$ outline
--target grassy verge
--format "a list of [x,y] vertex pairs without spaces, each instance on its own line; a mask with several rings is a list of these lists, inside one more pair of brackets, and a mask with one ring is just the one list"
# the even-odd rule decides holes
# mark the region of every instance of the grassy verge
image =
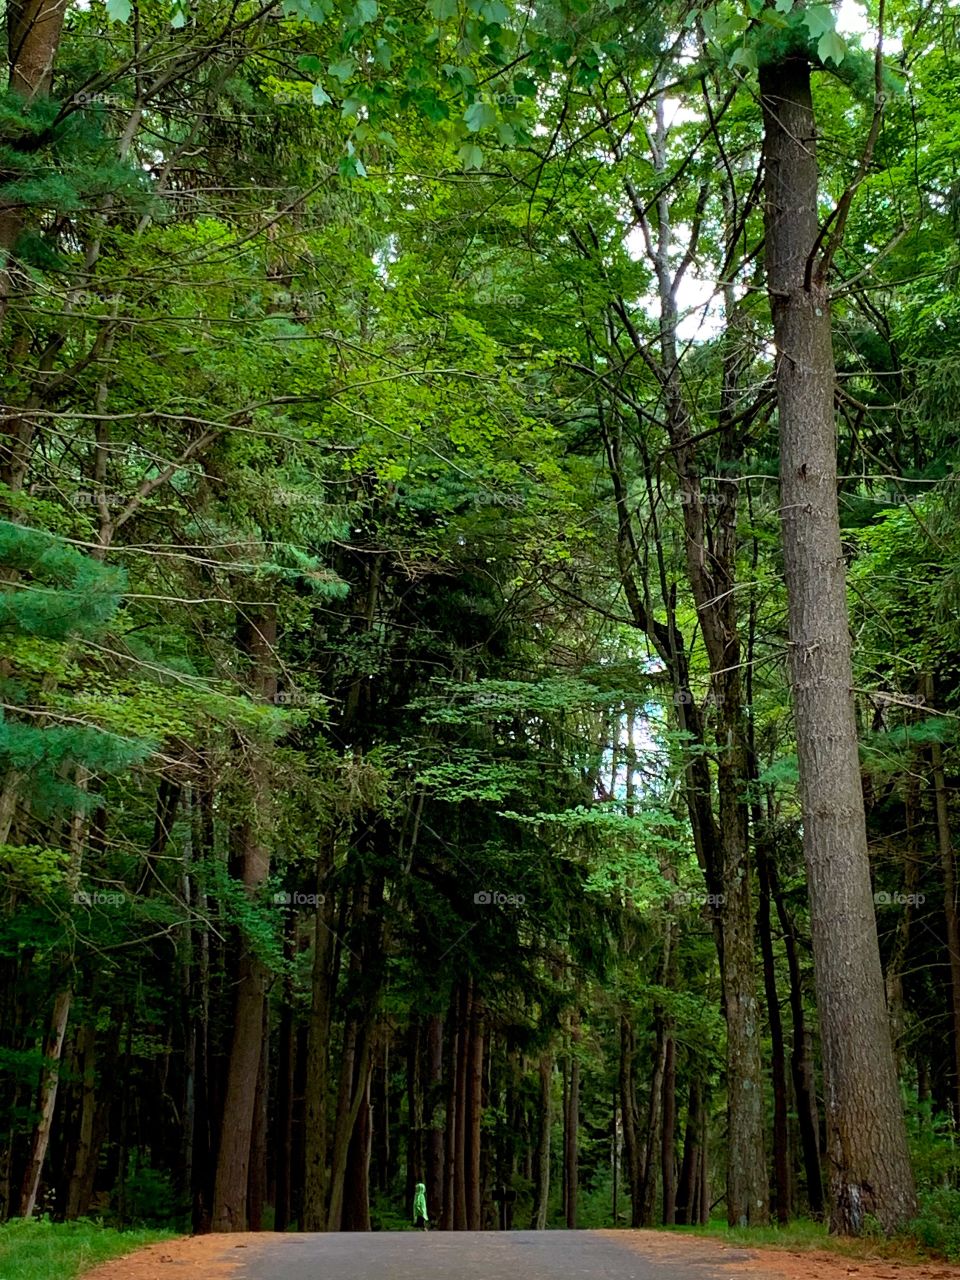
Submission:
[[732,1228],[719,1221],[702,1226],[667,1228],[681,1233],[720,1238],[727,1242],[756,1247],[776,1247],[797,1251],[819,1250],[857,1259],[883,1258],[909,1263],[917,1263],[944,1256],[939,1251],[924,1248],[913,1235],[904,1235],[888,1238],[881,1235],[868,1234],[858,1238],[831,1236],[824,1224],[807,1220],[797,1220],[784,1226]]
[[170,1232],[142,1230],[119,1232],[86,1220],[68,1223],[53,1223],[47,1220],[13,1220],[0,1226],[0,1277],[4,1280],[71,1280],[96,1264],[133,1251],[147,1244],[170,1237]]

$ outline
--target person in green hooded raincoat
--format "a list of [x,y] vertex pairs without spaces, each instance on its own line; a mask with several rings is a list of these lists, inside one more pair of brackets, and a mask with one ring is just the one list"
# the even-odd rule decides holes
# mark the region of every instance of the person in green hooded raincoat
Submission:
[[417,1182],[413,1202],[413,1218],[415,1226],[423,1230],[428,1230],[428,1219],[426,1199],[426,1190],[424,1182]]

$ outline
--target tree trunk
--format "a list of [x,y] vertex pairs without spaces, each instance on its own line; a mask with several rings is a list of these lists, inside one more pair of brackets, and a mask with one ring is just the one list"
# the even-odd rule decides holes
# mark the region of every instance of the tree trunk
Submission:
[[[306,1231],[320,1231],[326,1229],[328,1134],[327,1106],[329,1037],[330,1033],[333,945],[333,894],[320,898],[315,920],[310,1012],[307,1039],[304,1109],[305,1117],[305,1162],[302,1225]],[[329,861],[317,869],[318,893],[322,894],[326,886],[326,872]]]
[[660,1147],[660,1137],[662,1130],[663,1083],[667,1052],[667,1031],[658,1009],[656,1032],[656,1048],[649,1090],[646,1133],[644,1141],[639,1192],[640,1220],[638,1225],[648,1228],[654,1226]]
[[684,1137],[684,1148],[677,1194],[676,1219],[681,1225],[691,1225],[698,1221],[699,1214],[698,1184],[700,1161],[700,1136],[702,1125],[702,1085],[698,1076],[694,1076],[690,1086]]
[[788,605],[789,659],[802,800],[803,831],[821,1031],[832,1198],[831,1229],[858,1235],[869,1213],[891,1232],[915,1215],[916,1201],[886,1010],[870,878],[854,704],[851,654],[837,493],[832,335],[829,292],[814,263],[818,236],[818,174],[809,62],[800,55],[765,64],[759,73],[764,129],[766,269],[777,353],[776,376],[780,439],[781,516]]
[[621,1015],[620,1076],[619,1087],[624,1143],[624,1165],[628,1192],[631,1200],[631,1227],[639,1227],[642,1216],[641,1176],[641,1161],[639,1143],[638,1118],[634,1072],[635,1044],[633,1029],[626,1015]]
[[441,1224],[443,1230],[453,1230],[455,1221],[454,1206],[455,1199],[456,1133],[456,1119],[459,1108],[458,1091],[458,1071],[460,1030],[458,1021],[459,987],[457,983],[451,993],[448,1026],[448,1048],[447,1089],[444,1136],[443,1197]]
[[441,1110],[443,1102],[443,1019],[438,1015],[432,1015],[427,1025],[426,1076],[425,1098],[426,1124],[425,1179],[428,1213],[439,1218],[442,1212],[443,1198],[443,1177],[444,1131],[440,1121]]
[[531,1228],[535,1230],[545,1230],[549,1205],[550,1183],[552,1112],[552,1088],[553,1060],[550,1052],[545,1052],[540,1056],[539,1067],[540,1095],[539,1120],[535,1162],[534,1208]]
[[676,1218],[676,1165],[675,1161],[676,1099],[676,1046],[671,1025],[667,1025],[666,1055],[663,1082],[661,1160],[662,1206],[662,1221],[664,1225],[674,1225]]
[[361,1090],[361,1097],[350,1139],[344,1181],[344,1199],[339,1229],[354,1232],[368,1232],[371,1228],[369,1201],[369,1181],[372,1141],[372,1109],[371,1102],[372,1070],[367,1067],[365,1081],[357,1081],[356,1087]]
[[96,1029],[94,1025],[86,1024],[77,1033],[77,1054],[82,1063],[82,1085],[79,1132],[71,1177],[67,1194],[65,1217],[70,1221],[79,1216],[83,1187],[87,1184],[90,1161],[96,1158],[93,1148],[97,1104],[96,1083]]
[[481,1161],[484,1044],[485,1038],[481,1002],[475,998],[472,1003],[470,1022],[470,1043],[467,1072],[467,1119],[465,1163],[467,1229],[473,1231],[482,1230],[482,1196]]
[[952,1024],[952,1072],[954,1091],[955,1116],[960,1124],[960,920],[958,914],[955,855],[951,838],[942,749],[939,742],[934,742],[931,747],[932,779],[934,792],[938,845],[943,883],[943,899],[947,946],[949,957]]
[[247,1226],[250,1231],[262,1231],[264,1209],[267,1193],[266,1185],[268,1148],[267,1127],[268,1123],[269,1059],[269,1002],[265,1000],[263,1004],[263,1024],[261,1034],[261,1057],[257,1077],[248,1179],[247,1200]]
[[767,867],[773,896],[783,935],[789,973],[791,1017],[793,1028],[793,1046],[791,1054],[791,1076],[797,1108],[797,1117],[807,1190],[808,1204],[812,1217],[822,1218],[825,1205],[820,1143],[820,1128],[813,1052],[805,1015],[803,986],[795,924],[787,909],[779,884],[779,879],[774,863],[768,859]]
[[353,1081],[352,1095],[348,1084],[346,1094],[341,1089],[341,1104],[338,1109],[331,1162],[331,1183],[327,1230],[340,1231],[343,1219],[346,1176],[353,1135],[361,1109],[368,1105],[370,1068],[374,1034],[372,1011],[363,1026],[355,1031],[355,1046],[344,1058],[344,1079]]
[[[262,964],[247,941],[241,939],[225,1096],[215,1180],[212,1220],[214,1231],[241,1231],[246,1229],[248,1180],[263,1035],[266,975]],[[250,797],[254,813],[239,825],[238,856],[240,878],[247,893],[254,897],[269,876],[270,853],[260,828],[268,809],[268,783],[255,747],[247,745]],[[238,645],[251,661],[251,687],[259,697],[272,700],[277,684],[273,663],[277,636],[276,607],[272,604],[262,604],[248,617],[242,618],[238,630]]]
[[773,1142],[777,1221],[785,1225],[791,1217],[791,1191],[785,1049],[781,1014],[777,987],[770,913],[771,893],[766,836],[755,820],[755,853],[760,889],[758,913],[758,931],[763,964],[764,987],[771,1043],[770,1069],[774,1098]]
[[454,1173],[453,1230],[467,1230],[466,1175],[467,1105],[468,1064],[470,1041],[470,1019],[472,988],[472,981],[469,977],[462,980],[457,1010],[458,1032],[458,1049],[456,1069],[456,1109],[454,1118],[455,1152]]
[[21,1216],[28,1218],[33,1215],[51,1132],[58,1090],[61,1054],[72,1000],[72,992],[68,989],[59,992],[55,998],[47,1038],[44,1047],[44,1065],[40,1090],[41,1114],[33,1136],[30,1153],[23,1180],[21,1199]]
[[575,1230],[577,1226],[579,1113],[580,1109],[580,1066],[577,1048],[581,1033],[574,1020],[570,1033],[571,1046],[564,1130],[565,1210],[566,1227]]
[[[294,1166],[293,1153],[294,1079],[297,1055],[297,1039],[294,1015],[294,984],[292,971],[288,970],[284,983],[278,1034],[278,1046],[276,1120],[277,1140],[275,1145],[274,1202],[274,1231],[285,1232],[292,1219]],[[288,917],[284,940],[284,952],[288,965],[292,965],[296,955],[297,933],[297,914],[292,911]]]

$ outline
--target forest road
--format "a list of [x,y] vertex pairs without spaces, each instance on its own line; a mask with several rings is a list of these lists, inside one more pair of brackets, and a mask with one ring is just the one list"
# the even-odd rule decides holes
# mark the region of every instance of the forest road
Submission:
[[[717,1280],[743,1273],[742,1266],[756,1255],[711,1240],[671,1237],[656,1233],[636,1232],[558,1231],[463,1232],[383,1232],[276,1236],[269,1246],[253,1249],[234,1274],[237,1280]],[[749,1268],[756,1280],[778,1274]]]
[[660,1231],[557,1231],[535,1232],[394,1232],[310,1234],[239,1233],[206,1235],[164,1240],[85,1272],[85,1280],[443,1280],[759,1280],[960,1280],[960,1267],[937,1262],[908,1265],[898,1261],[867,1257],[853,1258],[823,1251],[751,1248],[717,1239]]

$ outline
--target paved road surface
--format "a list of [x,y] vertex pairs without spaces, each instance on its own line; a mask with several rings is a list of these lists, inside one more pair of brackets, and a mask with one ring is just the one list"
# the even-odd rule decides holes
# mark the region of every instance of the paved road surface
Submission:
[[[589,1232],[396,1232],[318,1234],[275,1237],[267,1248],[252,1250],[236,1274],[236,1280],[722,1280],[729,1280],[740,1271],[736,1261],[751,1256],[704,1241],[679,1250],[672,1261],[667,1259],[660,1248],[625,1243],[604,1234]],[[763,1280],[754,1270],[753,1280]]]

